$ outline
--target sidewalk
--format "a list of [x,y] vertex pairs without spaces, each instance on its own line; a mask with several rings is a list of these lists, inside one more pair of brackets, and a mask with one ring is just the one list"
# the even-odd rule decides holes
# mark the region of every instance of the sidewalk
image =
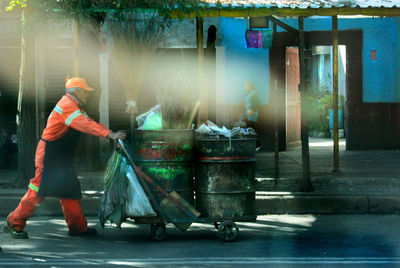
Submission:
[[[332,173],[333,165],[332,140],[310,138],[310,161],[312,182],[315,192],[309,193],[300,192],[300,181],[302,177],[302,170],[301,147],[290,148],[284,152],[280,152],[280,179],[274,180],[274,152],[263,152],[257,153],[256,169],[257,187],[256,207],[258,215],[275,214],[303,214],[307,213],[322,214],[400,214],[400,151],[396,150],[352,151],[345,151],[344,139],[340,141],[340,173]],[[103,183],[103,172],[85,172],[79,174],[84,195],[83,200],[83,206],[87,215],[96,215],[101,200]],[[16,170],[0,170],[0,216],[4,216],[17,206],[26,189],[14,189],[6,188],[6,179],[16,175]],[[48,198],[39,208],[35,214],[39,215],[61,215],[61,210],[57,199]]]
[[[333,173],[333,143],[331,139],[324,139],[310,138],[310,156],[311,178],[315,192],[320,193],[356,193],[360,194],[373,193],[389,194],[400,193],[400,150],[345,151],[345,140],[340,140],[339,147],[339,161],[340,173]],[[263,191],[287,191],[296,192],[300,191],[300,181],[302,177],[302,169],[301,146],[287,149],[287,151],[279,153],[280,179],[274,180],[274,152],[268,152],[257,154],[256,171],[256,175],[258,182],[258,190]]]
[[300,183],[302,176],[302,168],[301,147],[295,147],[279,153],[280,175],[278,179],[274,179],[274,152],[261,153],[257,154],[256,175],[258,183],[257,206],[259,213],[307,213],[330,214],[346,214],[350,213],[357,214],[363,213],[378,214],[400,214],[400,150],[392,150],[350,151],[345,151],[345,140],[340,140],[339,147],[339,160],[340,172],[336,173],[332,172],[333,168],[333,139],[322,139],[310,138],[310,154],[311,180],[315,191],[311,193],[300,193]]

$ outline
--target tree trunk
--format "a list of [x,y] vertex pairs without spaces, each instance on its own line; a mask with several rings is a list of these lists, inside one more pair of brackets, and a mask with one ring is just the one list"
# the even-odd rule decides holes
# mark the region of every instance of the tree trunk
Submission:
[[21,17],[22,25],[21,54],[20,71],[19,88],[17,112],[17,125],[18,147],[18,169],[16,179],[14,183],[14,187],[22,187],[27,186],[29,181],[34,175],[35,169],[34,164],[35,150],[37,142],[36,137],[36,120],[35,116],[36,111],[35,100],[35,44],[35,36],[24,29],[24,24],[26,20],[26,15],[24,10]]

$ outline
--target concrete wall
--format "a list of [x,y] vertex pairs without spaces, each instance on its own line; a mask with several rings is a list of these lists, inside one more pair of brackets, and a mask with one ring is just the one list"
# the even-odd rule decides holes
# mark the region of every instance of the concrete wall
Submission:
[[172,24],[170,29],[166,35],[166,38],[161,46],[168,48],[196,48],[196,20],[194,19],[182,20],[184,21],[175,20]]
[[242,104],[245,97],[244,84],[247,80],[252,81],[259,92],[260,99],[262,104],[268,104],[269,96],[269,51],[264,49],[246,48],[245,36],[246,28],[246,20],[242,19],[221,18],[221,24],[222,44],[225,48],[225,90],[227,98],[226,101],[227,104]]
[[[196,48],[196,19],[187,19],[181,21],[177,19],[173,21],[171,27],[166,33],[166,38],[160,46],[166,48]],[[219,45],[221,41],[220,20],[219,18],[203,18],[203,33],[204,46],[205,48],[208,34],[208,28],[212,25],[216,26],[217,30],[217,45]]]

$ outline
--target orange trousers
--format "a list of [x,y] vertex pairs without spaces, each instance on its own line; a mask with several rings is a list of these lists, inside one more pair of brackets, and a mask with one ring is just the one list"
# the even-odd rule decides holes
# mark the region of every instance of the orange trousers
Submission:
[[[42,178],[43,170],[43,163],[45,148],[45,142],[41,140],[38,145],[35,157],[35,165],[36,169],[35,173],[35,177],[30,180],[29,188],[27,192],[21,200],[17,208],[7,216],[7,220],[9,227],[13,228],[14,230],[21,231],[25,228],[27,220],[31,217],[37,207],[44,199],[37,196],[37,192]],[[66,223],[70,231],[76,232],[78,233],[87,231],[87,223],[84,216],[81,204],[81,199],[60,199],[60,202]]]

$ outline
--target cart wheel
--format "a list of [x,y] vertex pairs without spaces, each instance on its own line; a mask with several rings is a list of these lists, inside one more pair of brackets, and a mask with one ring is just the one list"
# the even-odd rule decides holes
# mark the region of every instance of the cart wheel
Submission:
[[158,223],[156,224],[151,224],[150,229],[150,234],[152,239],[157,241],[161,241],[165,239],[166,237],[166,227],[164,223]]
[[222,222],[221,222],[218,228],[218,234],[219,238],[225,241],[234,241],[236,238],[239,232],[239,227],[232,221],[224,221]]
[[218,229],[220,224],[218,222],[214,222],[214,226],[217,231]]

